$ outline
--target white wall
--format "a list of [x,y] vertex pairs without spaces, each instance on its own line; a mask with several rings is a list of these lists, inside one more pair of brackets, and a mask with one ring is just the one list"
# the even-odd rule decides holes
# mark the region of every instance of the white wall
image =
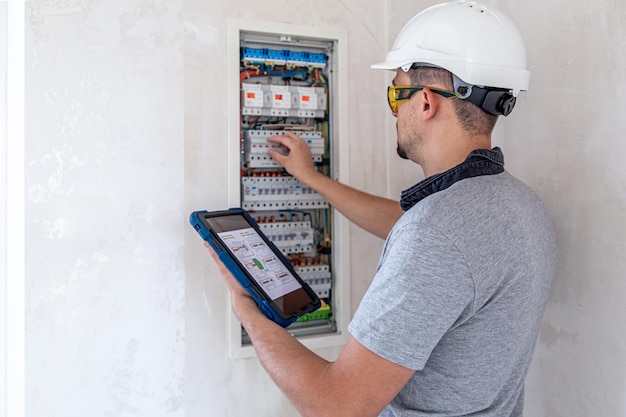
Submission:
[[[394,0],[364,2],[360,0],[285,1],[127,0],[27,0],[26,29],[26,391],[26,416],[243,416],[285,416],[297,415],[254,359],[228,360],[226,291],[194,232],[186,224],[191,210],[225,208],[226,201],[226,25],[229,16],[297,24],[348,27],[350,69],[348,126],[352,185],[392,197],[421,177],[419,169],[396,160],[394,126],[386,107],[385,88],[392,75],[368,69],[369,64],[378,61],[409,16],[436,1]],[[508,170],[529,183],[544,198],[556,225],[560,249],[560,267],[528,382],[527,416],[626,416],[626,359],[624,257],[626,241],[626,184],[624,126],[626,10],[622,0],[588,0],[575,6],[565,0],[494,1],[517,22],[526,41],[532,75],[530,91],[509,118],[500,122],[494,143],[503,147]],[[368,284],[382,243],[354,227],[350,230],[353,310]],[[326,349],[320,354],[333,358],[338,349]]]
[[[358,63],[370,63],[383,55],[381,5],[363,8],[361,1],[271,1],[267,2],[183,0],[155,1],[134,0],[40,1],[27,1],[26,80],[26,246],[27,250],[26,415],[31,416],[244,416],[295,416],[295,412],[254,359],[228,360],[227,293],[196,233],[189,227],[187,217],[192,210],[226,208],[226,29],[228,17],[257,19],[294,24],[348,27],[351,69],[349,91],[349,127],[350,167],[356,185],[385,193],[387,167],[377,156],[386,153],[385,126],[372,120],[371,114],[385,112],[385,85],[379,74]],[[356,230],[351,238],[354,263],[351,270],[363,280],[358,290],[363,292],[374,268],[381,242]],[[332,359],[339,349],[326,349],[319,353]]]
[[27,416],[184,415],[185,288],[184,253],[184,131],[182,30],[179,14],[183,1],[160,3],[137,1],[35,1],[27,3],[26,74],[26,241],[27,257],[26,410]]
[[[525,40],[531,77],[530,89],[510,116],[499,121],[494,137],[494,144],[503,147],[506,168],[529,184],[544,199],[556,227],[559,250],[559,268],[527,382],[526,415],[536,417],[626,416],[626,248],[626,121],[623,113],[626,108],[626,3],[621,0],[589,0],[572,2],[567,0],[492,0],[487,3],[500,7],[516,22]],[[400,22],[435,1],[389,0],[389,25],[398,29],[390,33],[391,40],[402,26]]]
[[535,360],[527,383],[528,395],[527,407],[529,416],[626,416],[626,247],[626,142],[624,138],[626,123],[623,113],[626,107],[626,3],[620,0],[599,0],[580,2],[556,1],[545,2],[532,0],[523,4],[510,1],[510,12],[516,15],[527,43],[532,74],[531,89],[521,110],[503,129],[502,144],[508,151],[509,168],[532,185],[543,196],[555,222],[560,253],[558,273],[537,346]]

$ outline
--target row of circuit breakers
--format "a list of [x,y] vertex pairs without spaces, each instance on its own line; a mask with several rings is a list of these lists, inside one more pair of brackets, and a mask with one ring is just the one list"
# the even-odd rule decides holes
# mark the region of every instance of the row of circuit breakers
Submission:
[[283,167],[267,155],[268,149],[280,150],[277,145],[268,142],[267,137],[282,135],[286,130],[295,133],[309,145],[316,168],[325,173],[330,171],[328,72],[328,56],[324,49],[306,50],[279,48],[269,46],[251,47],[244,41],[241,48],[240,72],[241,86],[241,207],[249,211],[264,232],[293,264],[296,271],[312,288],[324,302],[320,310],[302,318],[290,327],[295,328],[307,328],[327,324],[332,321],[332,261],[330,243],[331,218],[328,203],[316,192],[288,174]]

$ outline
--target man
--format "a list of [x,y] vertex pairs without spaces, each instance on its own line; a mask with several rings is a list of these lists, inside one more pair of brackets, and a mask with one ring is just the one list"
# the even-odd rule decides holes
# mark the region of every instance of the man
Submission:
[[374,67],[396,71],[387,99],[397,120],[398,154],[422,166],[426,179],[403,192],[400,203],[368,194],[327,178],[314,169],[307,146],[293,133],[270,139],[287,149],[287,155],[270,152],[290,173],[322,195],[354,223],[387,240],[374,279],[349,326],[349,341],[335,362],[328,362],[311,352],[279,326],[264,317],[250,297],[212,253],[230,289],[233,309],[251,338],[259,358],[271,377],[304,416],[522,416],[523,386],[555,270],[556,252],[552,226],[542,204],[531,190],[504,170],[501,150],[491,147],[491,132],[498,116],[509,114],[520,90],[525,90],[528,82],[523,45],[514,24],[497,10],[464,0],[433,6],[414,17],[399,34],[385,61]]

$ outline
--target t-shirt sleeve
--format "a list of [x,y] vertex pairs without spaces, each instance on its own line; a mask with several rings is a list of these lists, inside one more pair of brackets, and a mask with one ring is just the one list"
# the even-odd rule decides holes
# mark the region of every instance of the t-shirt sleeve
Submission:
[[394,230],[387,241],[375,276],[348,328],[353,337],[371,351],[393,362],[414,370],[423,369],[431,353],[447,331],[458,325],[473,307],[474,287],[471,272],[463,255],[450,239],[442,233],[428,226],[409,223]]

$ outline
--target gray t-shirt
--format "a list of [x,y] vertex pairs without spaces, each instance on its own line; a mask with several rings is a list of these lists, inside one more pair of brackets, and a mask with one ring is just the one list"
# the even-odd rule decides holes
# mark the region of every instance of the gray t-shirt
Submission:
[[556,247],[552,224],[541,201],[528,187],[505,171],[500,174],[465,179],[422,200],[405,213],[388,236],[374,279],[348,328],[354,338],[367,348],[382,357],[416,371],[407,384],[380,416],[454,416],[473,415],[501,417],[522,415],[524,381],[529,367],[556,266]]

